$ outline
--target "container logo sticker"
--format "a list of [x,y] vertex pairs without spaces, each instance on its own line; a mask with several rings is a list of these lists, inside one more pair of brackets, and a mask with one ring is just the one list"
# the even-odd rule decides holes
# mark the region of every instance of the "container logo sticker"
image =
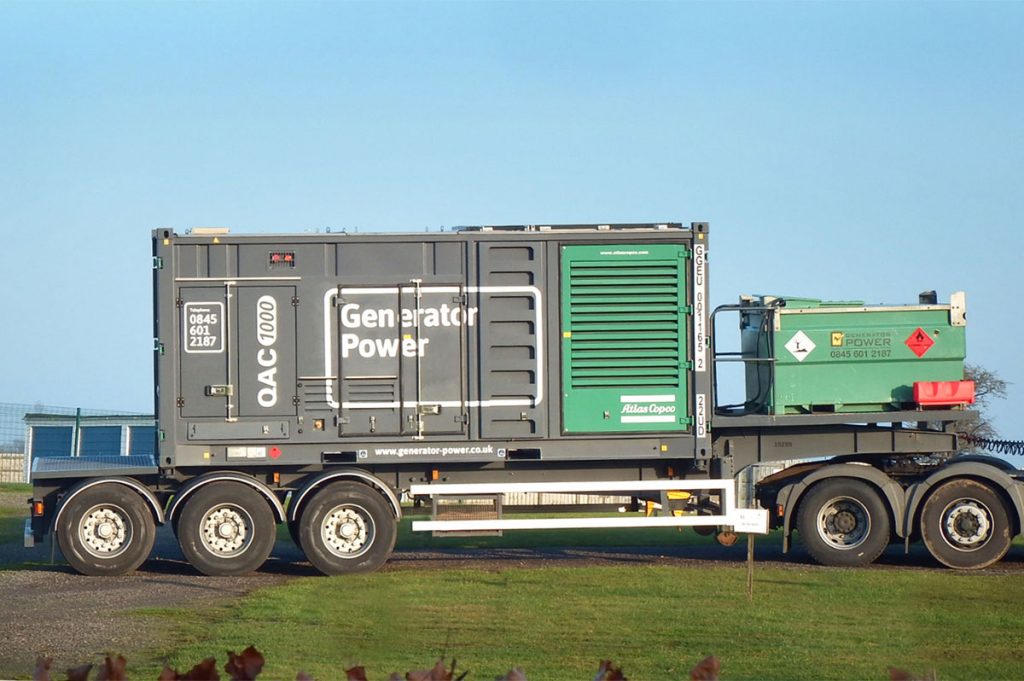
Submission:
[[831,345],[834,347],[839,347],[843,346],[845,336],[844,332],[840,331],[832,331],[831,334]]
[[784,346],[793,356],[798,362],[802,362],[816,347],[815,343],[800,329]]
[[904,341],[906,346],[919,358],[923,357],[935,343],[928,333],[919,327]]

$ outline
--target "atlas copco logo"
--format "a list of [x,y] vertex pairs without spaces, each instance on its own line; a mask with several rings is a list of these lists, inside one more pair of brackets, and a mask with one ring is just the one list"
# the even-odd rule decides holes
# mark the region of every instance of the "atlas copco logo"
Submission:
[[664,404],[654,403],[646,404],[628,403],[623,405],[620,414],[639,414],[643,415],[650,414],[655,415],[674,414],[677,407],[673,404]]

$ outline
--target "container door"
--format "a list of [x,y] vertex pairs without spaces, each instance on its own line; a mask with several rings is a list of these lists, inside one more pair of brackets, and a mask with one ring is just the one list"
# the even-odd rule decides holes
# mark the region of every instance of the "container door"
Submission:
[[465,432],[465,371],[467,306],[464,288],[458,285],[430,284],[412,282],[388,287],[340,286],[337,301],[341,434],[346,435],[404,435],[419,437],[434,434],[456,434]]
[[403,391],[411,396],[411,406],[407,416],[410,434],[416,436],[466,433],[468,417],[465,399],[467,380],[467,329],[475,323],[476,310],[468,307],[468,297],[464,285],[414,283],[410,286],[402,286],[403,322],[403,360],[405,366]]
[[177,401],[182,417],[214,417],[231,418],[233,388],[229,376],[229,327],[226,286],[196,286],[180,288],[178,296],[180,357],[180,380]]
[[563,428],[565,432],[683,431],[689,429],[687,339],[688,312],[685,282],[689,250],[680,244],[566,245],[561,248],[561,287],[563,410]]
[[231,347],[237,366],[235,393],[236,414],[240,417],[283,417],[296,415],[296,377],[296,289],[292,286],[245,284],[234,290],[232,316],[235,321],[234,342]]

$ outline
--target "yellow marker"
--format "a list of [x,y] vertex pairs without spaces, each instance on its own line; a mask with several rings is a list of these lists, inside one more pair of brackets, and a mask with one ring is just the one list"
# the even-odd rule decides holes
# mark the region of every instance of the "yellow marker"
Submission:
[[207,452],[203,452],[203,458],[208,460],[212,458],[212,454],[210,452],[206,451]]
[[413,338],[412,334],[404,334],[403,336],[403,340],[409,340],[413,339]]
[[220,242],[219,237],[214,237],[213,242],[215,244],[219,244]]
[[563,334],[563,338],[571,338],[571,331],[564,331]]
[[163,245],[166,246],[170,245],[170,239],[166,238],[163,241]]

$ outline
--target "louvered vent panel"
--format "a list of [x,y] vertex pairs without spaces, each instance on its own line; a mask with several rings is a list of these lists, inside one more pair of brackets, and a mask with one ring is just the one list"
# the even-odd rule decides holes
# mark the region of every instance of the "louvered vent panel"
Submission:
[[651,246],[564,246],[562,272],[564,419],[567,431],[677,430],[686,428],[685,321],[685,278],[687,250],[680,245],[655,245]]

